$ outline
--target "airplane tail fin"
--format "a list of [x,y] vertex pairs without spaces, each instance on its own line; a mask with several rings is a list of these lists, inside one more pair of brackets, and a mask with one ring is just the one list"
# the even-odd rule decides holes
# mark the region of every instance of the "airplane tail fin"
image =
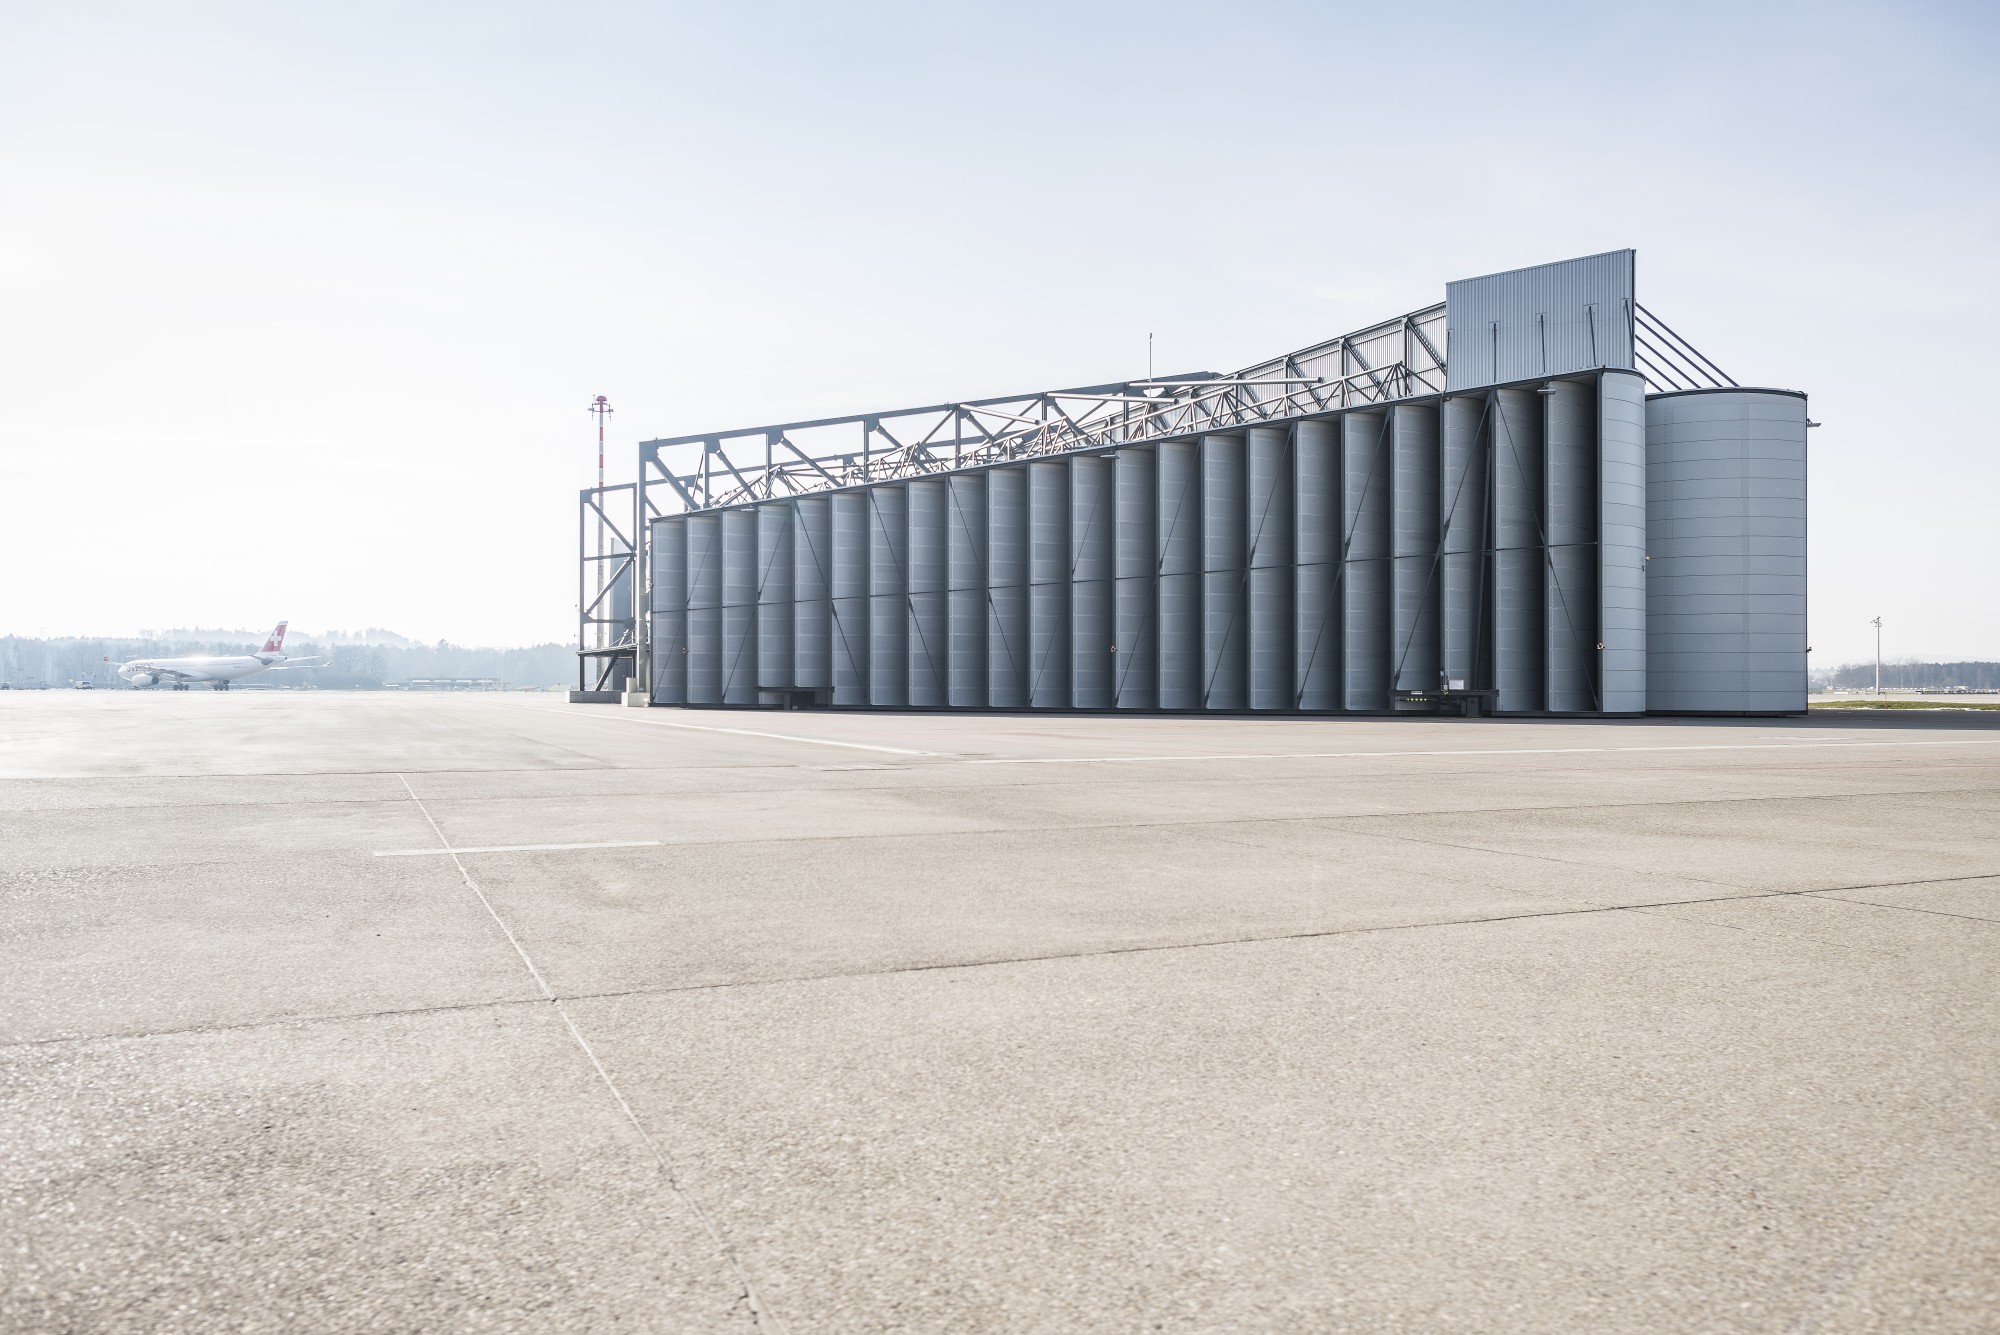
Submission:
[[282,652],[282,647],[288,625],[287,621],[280,621],[262,647],[261,652],[267,652],[271,653]]

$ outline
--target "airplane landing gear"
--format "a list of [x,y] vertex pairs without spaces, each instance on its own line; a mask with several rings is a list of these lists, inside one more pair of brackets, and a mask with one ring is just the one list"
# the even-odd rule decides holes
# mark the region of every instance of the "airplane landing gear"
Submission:
[[187,683],[183,682],[175,682],[172,688],[178,691],[184,691],[188,689]]
[[226,681],[218,681],[213,684],[213,689],[219,691],[224,691],[229,689],[230,683]]

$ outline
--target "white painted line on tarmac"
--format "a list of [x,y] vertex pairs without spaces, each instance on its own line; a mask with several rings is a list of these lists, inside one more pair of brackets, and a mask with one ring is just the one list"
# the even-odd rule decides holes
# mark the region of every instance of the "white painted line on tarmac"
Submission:
[[[571,714],[567,717],[616,723],[632,722],[677,729],[737,735],[915,757],[941,758],[948,754],[877,744],[869,744],[774,732],[677,722],[644,717],[625,719],[607,714]],[[495,708],[507,708],[490,702],[474,701]],[[549,714],[561,714],[561,709],[549,708]]]
[[917,757],[933,757],[940,753],[875,744],[866,744],[791,734],[674,722],[648,718],[640,718],[632,721],[656,726],[706,732],[747,736]]
[[662,846],[661,840],[626,840],[616,841],[489,846],[450,847],[409,850],[395,850],[375,851],[375,857],[440,856],[537,851],[557,851]]
[[545,999],[561,1017],[569,1033],[664,1174],[668,1184],[692,1215],[703,1224],[717,1250],[735,1271],[757,1329],[774,1328],[782,1335],[785,1327],[769,1315],[736,1254],[682,1182],[675,1163],[641,1121],[560,998],[555,993],[510,926],[470,874],[459,854],[470,850],[451,850],[445,833],[415,793],[405,775],[397,776],[412,801],[439,839],[463,881],[516,952]]
[[1799,752],[1858,747],[1912,747],[1923,746],[2000,745],[2000,738],[1843,742],[1803,742],[1549,748],[1471,748],[1467,749],[1313,753],[1235,753],[1176,755],[982,758],[962,762],[973,765],[1166,763],[1185,762],[1440,757],[1504,757],[1618,753],[1782,750]]

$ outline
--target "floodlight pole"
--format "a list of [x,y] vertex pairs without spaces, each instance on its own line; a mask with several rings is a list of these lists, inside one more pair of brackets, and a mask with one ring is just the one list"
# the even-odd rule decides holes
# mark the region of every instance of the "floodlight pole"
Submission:
[[1882,618],[1878,616],[1870,623],[1876,628],[1875,683],[1875,694],[1879,697],[1883,694],[1882,683],[1882,655],[1881,650]]
[[606,580],[605,572],[606,536],[604,512],[606,476],[605,469],[605,419],[613,411],[605,395],[597,395],[588,410],[597,420],[597,534],[595,559],[597,608],[597,648],[605,648],[606,631],[602,603]]

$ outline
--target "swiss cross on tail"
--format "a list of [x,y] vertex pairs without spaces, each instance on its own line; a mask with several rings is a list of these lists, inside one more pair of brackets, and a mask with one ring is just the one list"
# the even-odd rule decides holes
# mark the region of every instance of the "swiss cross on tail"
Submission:
[[260,652],[273,653],[281,652],[288,622],[281,621],[267,639]]

